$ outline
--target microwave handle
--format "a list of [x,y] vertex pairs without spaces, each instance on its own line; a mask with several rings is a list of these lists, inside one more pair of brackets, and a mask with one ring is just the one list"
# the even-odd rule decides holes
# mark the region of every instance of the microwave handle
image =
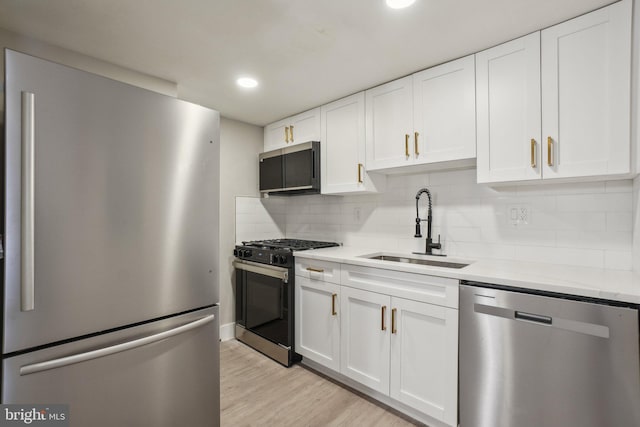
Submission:
[[316,179],[316,161],[315,156],[316,158],[316,154],[315,150],[311,150],[312,156],[312,179]]

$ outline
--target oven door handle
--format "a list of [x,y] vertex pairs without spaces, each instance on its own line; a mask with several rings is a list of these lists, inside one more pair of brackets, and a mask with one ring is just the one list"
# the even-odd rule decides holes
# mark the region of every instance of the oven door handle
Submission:
[[237,260],[233,262],[234,268],[258,274],[264,275],[282,280],[284,283],[288,283],[288,278],[289,274],[288,269],[284,268],[242,260]]

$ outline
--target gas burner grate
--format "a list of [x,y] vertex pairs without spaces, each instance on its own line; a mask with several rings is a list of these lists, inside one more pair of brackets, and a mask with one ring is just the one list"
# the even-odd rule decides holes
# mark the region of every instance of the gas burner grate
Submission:
[[279,249],[302,250],[330,247],[338,246],[338,244],[334,242],[317,241],[297,239],[288,239],[273,239],[242,242],[244,246],[268,248],[271,249]]

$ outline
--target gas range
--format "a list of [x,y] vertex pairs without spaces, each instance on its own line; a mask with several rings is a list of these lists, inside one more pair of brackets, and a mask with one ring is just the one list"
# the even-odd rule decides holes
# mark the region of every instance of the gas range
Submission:
[[244,241],[234,249],[234,256],[240,259],[257,262],[263,264],[276,265],[284,267],[291,267],[293,264],[293,257],[292,252],[296,251],[339,246],[339,243],[296,239],[270,239],[268,240]]
[[233,250],[236,257],[234,264],[236,279],[236,318],[235,335],[237,339],[267,355],[287,367],[300,360],[301,356],[295,352],[295,320],[295,275],[293,251],[339,246],[338,243],[292,239],[275,239],[244,242]]

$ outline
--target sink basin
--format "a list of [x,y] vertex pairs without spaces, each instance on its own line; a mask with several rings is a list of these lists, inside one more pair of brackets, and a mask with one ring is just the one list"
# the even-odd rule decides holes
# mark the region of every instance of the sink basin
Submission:
[[363,256],[364,258],[385,261],[389,261],[394,262],[415,264],[438,267],[450,268],[459,269],[465,267],[469,265],[468,263],[441,261],[420,258],[416,258],[404,256],[400,256],[380,254],[370,255]]

